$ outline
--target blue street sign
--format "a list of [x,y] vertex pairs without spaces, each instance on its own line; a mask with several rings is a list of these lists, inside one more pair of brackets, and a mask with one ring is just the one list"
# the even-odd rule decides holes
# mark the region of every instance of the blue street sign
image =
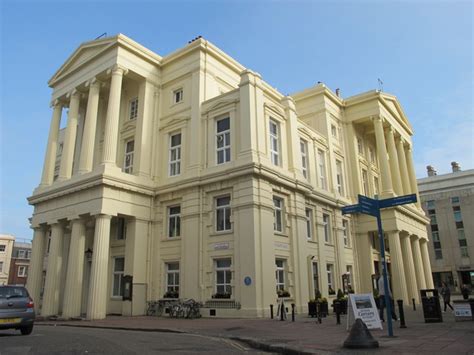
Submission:
[[342,214],[348,214],[359,213],[361,212],[360,205],[358,204],[353,204],[355,205],[350,205],[343,207],[342,206],[341,212],[342,210]]
[[417,199],[416,194],[410,194],[412,195],[408,195],[400,196],[392,198],[384,199],[379,201],[379,208],[385,208],[390,207],[407,204],[413,203],[417,202]]
[[378,200],[372,199],[362,195],[358,195],[358,199],[361,210],[362,213],[374,216],[378,216],[379,212]]

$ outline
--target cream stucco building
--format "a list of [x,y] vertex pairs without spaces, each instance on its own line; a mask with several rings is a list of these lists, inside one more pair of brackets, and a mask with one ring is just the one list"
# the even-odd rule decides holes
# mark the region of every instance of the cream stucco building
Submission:
[[0,234],[0,285],[4,285],[8,284],[9,276],[13,247],[15,241],[15,237],[11,235],[5,234]]
[[[93,320],[111,313],[144,315],[147,301],[160,299],[167,293],[204,301],[203,315],[255,317],[267,316],[279,290],[286,290],[301,312],[319,288],[324,297],[342,287],[343,275],[357,292],[372,292],[372,276],[379,264],[378,242],[374,244],[375,220],[367,216],[341,216],[341,207],[355,202],[358,194],[387,197],[417,192],[411,152],[412,129],[395,96],[373,90],[344,100],[322,84],[289,96],[282,95],[254,72],[247,69],[206,40],[199,38],[163,58],[123,35],[83,43],[48,82],[52,90],[52,117],[41,183],[28,200],[35,207],[31,225],[34,230],[33,251],[28,286],[35,299],[41,292],[43,256],[48,256],[41,314],[72,317],[84,314]],[[418,289],[432,285],[427,244],[426,219],[419,205],[407,205],[382,212],[390,251],[389,258],[395,298],[418,299]],[[123,300],[123,275],[133,275],[133,301]],[[60,121],[68,107],[62,150],[58,156]],[[59,171],[55,177],[55,161]]]

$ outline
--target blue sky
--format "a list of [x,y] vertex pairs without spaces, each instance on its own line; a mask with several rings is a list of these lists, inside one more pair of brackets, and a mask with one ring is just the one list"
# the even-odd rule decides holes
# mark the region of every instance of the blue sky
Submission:
[[414,128],[414,159],[418,178],[425,176],[425,165],[432,164],[441,173],[449,173],[451,160],[459,161],[463,169],[474,168],[473,97],[473,1],[198,1],[50,1],[27,2],[2,0],[1,6],[0,147],[0,233],[9,233],[21,238],[32,238],[27,219],[33,212],[26,200],[40,180],[51,114],[49,106],[51,91],[46,82],[82,42],[92,40],[105,32],[109,35],[123,33],[161,55],[165,55],[181,47],[198,35],[202,35],[247,67],[260,73],[266,81],[285,94],[301,90],[321,81],[334,90],[340,87],[343,98],[377,88],[377,78],[384,80],[383,90],[397,96]]

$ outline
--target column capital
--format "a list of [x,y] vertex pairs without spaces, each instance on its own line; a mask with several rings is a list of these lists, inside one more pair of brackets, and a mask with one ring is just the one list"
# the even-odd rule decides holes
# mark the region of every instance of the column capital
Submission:
[[68,99],[72,99],[74,97],[80,98],[82,97],[82,93],[80,92],[75,88],[73,89],[66,94],[66,96]]
[[108,220],[112,219],[113,216],[111,215],[99,213],[99,214],[92,215],[93,218],[96,219],[100,218],[105,219],[110,219]]
[[97,77],[93,77],[93,78],[86,81],[85,83],[85,87],[97,87],[99,88],[104,85],[104,83],[96,78]]
[[110,75],[120,75],[124,76],[128,74],[128,69],[118,64],[116,64],[107,70],[107,74]]
[[61,109],[64,105],[64,103],[62,103],[59,99],[55,99],[50,102],[50,107],[53,108],[60,107]]

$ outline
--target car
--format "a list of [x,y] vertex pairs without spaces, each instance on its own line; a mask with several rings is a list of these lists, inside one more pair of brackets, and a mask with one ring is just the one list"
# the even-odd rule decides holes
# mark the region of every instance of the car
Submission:
[[1,285],[0,288],[0,329],[19,329],[22,335],[28,335],[32,333],[35,317],[34,303],[27,290],[24,286]]

